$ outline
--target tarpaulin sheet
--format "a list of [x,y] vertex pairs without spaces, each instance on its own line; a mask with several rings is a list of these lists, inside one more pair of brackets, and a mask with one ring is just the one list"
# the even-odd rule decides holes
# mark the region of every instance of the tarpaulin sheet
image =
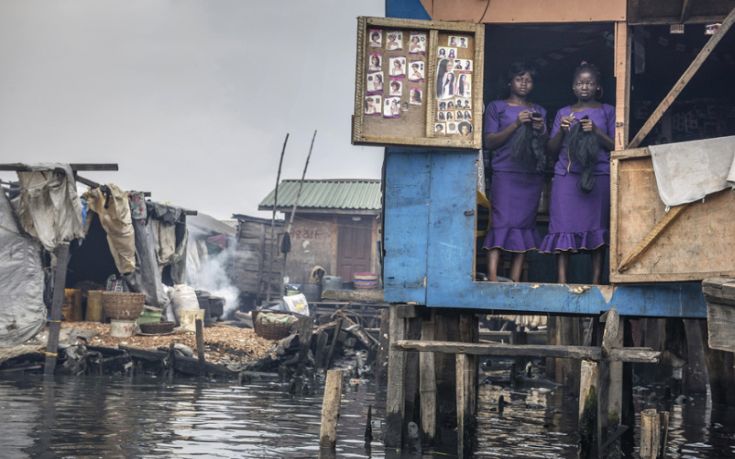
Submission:
[[14,212],[4,192],[0,191],[0,304],[2,308],[0,315],[0,347],[16,346],[35,336],[45,323],[46,307],[43,300],[44,286],[44,275],[40,255],[42,245],[21,233],[15,219]]
[[711,194],[735,185],[735,136],[708,139],[650,146],[648,147],[651,153],[653,166],[660,198],[668,208],[700,200]]
[[88,202],[89,210],[93,211],[98,214],[102,226],[107,234],[108,243],[117,268],[120,273],[125,274],[133,272],[136,266],[135,249],[135,236],[127,193],[122,190],[114,184],[109,184],[104,187],[91,189],[83,195]]
[[30,171],[18,172],[19,181],[21,188],[21,192],[17,202],[17,212],[20,223],[25,232],[39,240],[46,250],[53,251],[59,243],[83,238],[82,211],[76,188],[73,172],[68,164],[43,164],[35,166],[27,166]]

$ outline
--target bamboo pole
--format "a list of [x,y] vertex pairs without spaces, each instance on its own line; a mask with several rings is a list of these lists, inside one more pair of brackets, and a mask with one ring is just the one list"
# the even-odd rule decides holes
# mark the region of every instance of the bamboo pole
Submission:
[[275,235],[275,224],[278,201],[278,192],[283,161],[289,136],[288,132],[285,137],[282,149],[280,156],[275,188],[274,193],[274,200],[272,213],[270,237],[271,237],[270,244],[270,252],[269,267],[266,278],[266,286],[267,291],[266,296],[268,303],[271,298],[271,288],[270,277],[272,274],[274,257]]

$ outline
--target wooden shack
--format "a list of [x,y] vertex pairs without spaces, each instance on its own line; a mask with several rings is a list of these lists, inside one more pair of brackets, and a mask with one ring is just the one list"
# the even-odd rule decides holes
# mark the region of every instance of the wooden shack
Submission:
[[[311,277],[312,269],[320,265],[328,275],[340,276],[344,282],[351,282],[354,272],[379,272],[380,266],[378,246],[380,225],[381,199],[380,180],[364,179],[316,179],[305,180],[299,197],[299,180],[283,180],[279,186],[277,210],[284,213],[286,222],[290,221],[293,213],[293,224],[290,231],[291,247],[288,254],[285,273],[291,283],[301,284],[315,282]],[[259,210],[273,211],[275,193],[271,192],[260,203]]]
[[[572,355],[560,348],[507,350],[478,343],[476,313],[492,311],[594,316],[610,311],[601,349],[600,371],[598,435],[600,446],[620,422],[622,406],[622,360],[634,358],[630,353],[610,361],[615,351],[624,353],[622,331],[630,317],[706,319],[707,311],[700,282],[703,278],[732,273],[735,266],[731,252],[721,250],[721,243],[733,248],[735,241],[726,221],[735,211],[732,195],[692,204],[666,212],[654,188],[655,178],[644,146],[735,134],[735,91],[729,82],[735,80],[735,33],[729,30],[735,20],[735,3],[731,0],[595,0],[580,3],[572,0],[408,1],[387,0],[386,17],[435,21],[460,21],[485,24],[484,104],[500,96],[493,88],[506,67],[520,57],[535,63],[541,71],[535,99],[551,113],[572,101],[569,85],[574,67],[582,60],[594,61],[605,76],[603,101],[615,106],[616,128],[612,168],[613,196],[609,285],[589,285],[583,273],[573,279],[578,285],[551,284],[548,273],[528,277],[528,283],[492,283],[479,280],[477,268],[483,255],[476,242],[482,210],[477,198],[478,151],[469,149],[386,148],[384,168],[384,281],[386,301],[394,304],[391,313],[391,347],[387,401],[388,446],[401,447],[407,421],[421,424],[425,438],[434,439],[437,429],[437,396],[456,389],[456,416],[460,456],[468,452],[464,426],[471,424],[476,404],[477,363],[472,355]],[[671,242],[700,232],[696,215],[714,211],[713,218],[722,223],[709,238],[719,238],[717,245],[698,244],[695,264],[669,264]],[[420,350],[421,358],[406,350]],[[456,359],[447,359],[445,354],[456,354]]]

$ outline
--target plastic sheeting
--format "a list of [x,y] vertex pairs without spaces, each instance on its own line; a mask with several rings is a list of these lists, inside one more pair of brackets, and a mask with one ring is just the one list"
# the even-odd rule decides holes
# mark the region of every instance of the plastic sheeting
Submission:
[[43,300],[44,286],[44,274],[40,257],[41,247],[39,243],[21,234],[10,203],[4,193],[0,190],[0,303],[2,310],[0,317],[0,347],[16,346],[35,336],[45,324],[46,308]]
[[122,274],[132,273],[136,268],[135,236],[127,192],[122,190],[114,184],[109,184],[104,187],[90,189],[84,196],[88,203],[89,209],[99,215],[100,221],[107,235],[107,240],[118,271]]
[[[735,136],[649,146],[655,175],[660,198],[668,208],[700,200],[711,194],[735,185]],[[732,173],[732,177],[727,176]]]
[[39,240],[46,250],[53,251],[59,243],[83,238],[82,211],[76,188],[76,183],[70,166],[65,164],[44,164],[36,166],[27,166],[32,171],[18,172],[19,181],[21,186],[21,193],[18,199],[17,208],[18,219],[25,232]]

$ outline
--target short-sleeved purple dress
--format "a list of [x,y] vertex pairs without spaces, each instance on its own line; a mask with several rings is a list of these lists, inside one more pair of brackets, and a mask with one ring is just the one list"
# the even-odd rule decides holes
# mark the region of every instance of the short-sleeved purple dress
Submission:
[[[610,152],[601,147],[594,168],[595,181],[593,190],[588,193],[581,191],[578,184],[582,167],[571,159],[568,147],[569,137],[565,136],[555,167],[550,200],[550,215],[549,232],[545,237],[541,245],[540,251],[546,253],[565,251],[593,250],[609,244],[610,182]],[[610,138],[614,138],[615,122],[615,110],[613,106],[604,104],[598,107],[574,110],[569,106],[560,109],[556,115],[550,135],[552,139],[559,131],[561,118],[574,112],[576,121],[587,116],[599,128],[603,130]]]
[[[536,217],[538,204],[544,181],[543,176],[514,161],[512,157],[512,147],[515,137],[521,131],[517,130],[509,140],[493,152],[491,196],[492,208],[492,223],[483,245],[485,249],[498,248],[507,251],[520,253],[537,249],[542,241],[536,229]],[[490,102],[486,111],[484,129],[485,133],[498,133],[516,121],[520,112],[524,110],[541,113],[546,118],[546,111],[538,105],[526,106],[513,106],[502,100]]]

